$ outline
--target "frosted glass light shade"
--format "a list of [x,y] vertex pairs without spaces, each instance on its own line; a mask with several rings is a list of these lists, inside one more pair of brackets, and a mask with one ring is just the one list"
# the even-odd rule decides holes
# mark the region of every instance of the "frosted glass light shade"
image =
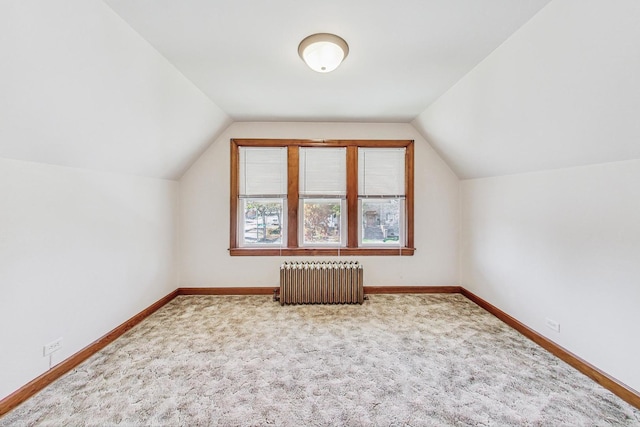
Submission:
[[313,70],[318,72],[325,73],[335,70],[348,55],[349,49],[345,40],[338,36],[326,33],[317,33],[309,36],[302,40],[298,48],[298,53],[305,63]]

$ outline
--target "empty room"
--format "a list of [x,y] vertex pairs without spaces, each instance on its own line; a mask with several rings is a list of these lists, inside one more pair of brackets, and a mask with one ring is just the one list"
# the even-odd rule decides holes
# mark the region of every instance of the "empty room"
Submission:
[[637,0],[478,0],[338,1],[4,0],[0,10],[0,426],[65,425],[493,426],[602,425],[640,426],[640,4]]

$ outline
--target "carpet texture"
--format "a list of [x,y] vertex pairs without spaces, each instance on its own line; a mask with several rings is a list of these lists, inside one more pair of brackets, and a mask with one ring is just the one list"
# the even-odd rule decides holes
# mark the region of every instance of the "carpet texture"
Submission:
[[159,425],[163,426],[186,425],[255,425],[300,426],[307,425],[392,426],[640,426],[640,412],[527,339],[460,295],[373,295],[361,306],[280,306],[265,296],[180,296],[101,351],[1,419],[0,426],[47,425]]

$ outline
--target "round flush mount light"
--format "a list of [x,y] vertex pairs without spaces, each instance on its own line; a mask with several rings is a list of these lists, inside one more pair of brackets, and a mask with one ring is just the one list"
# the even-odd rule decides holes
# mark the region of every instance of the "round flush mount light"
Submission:
[[309,36],[302,40],[298,48],[298,53],[305,63],[313,70],[322,73],[327,73],[336,69],[347,56],[349,52],[349,48],[345,40],[336,35],[327,33],[318,33]]

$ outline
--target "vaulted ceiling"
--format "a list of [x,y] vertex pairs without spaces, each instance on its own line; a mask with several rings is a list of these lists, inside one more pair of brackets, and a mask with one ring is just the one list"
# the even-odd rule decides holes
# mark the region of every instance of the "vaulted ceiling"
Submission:
[[[409,0],[404,1],[364,0],[309,2],[290,0],[247,0],[225,1],[193,0],[9,0],[0,2],[0,157],[158,178],[178,179],[227,126],[234,121],[410,122],[438,152],[460,178],[486,177],[640,158],[640,25],[640,3],[636,0]],[[315,32],[333,32],[347,39],[351,54],[335,72],[321,75],[308,69],[296,53],[301,39]]]

